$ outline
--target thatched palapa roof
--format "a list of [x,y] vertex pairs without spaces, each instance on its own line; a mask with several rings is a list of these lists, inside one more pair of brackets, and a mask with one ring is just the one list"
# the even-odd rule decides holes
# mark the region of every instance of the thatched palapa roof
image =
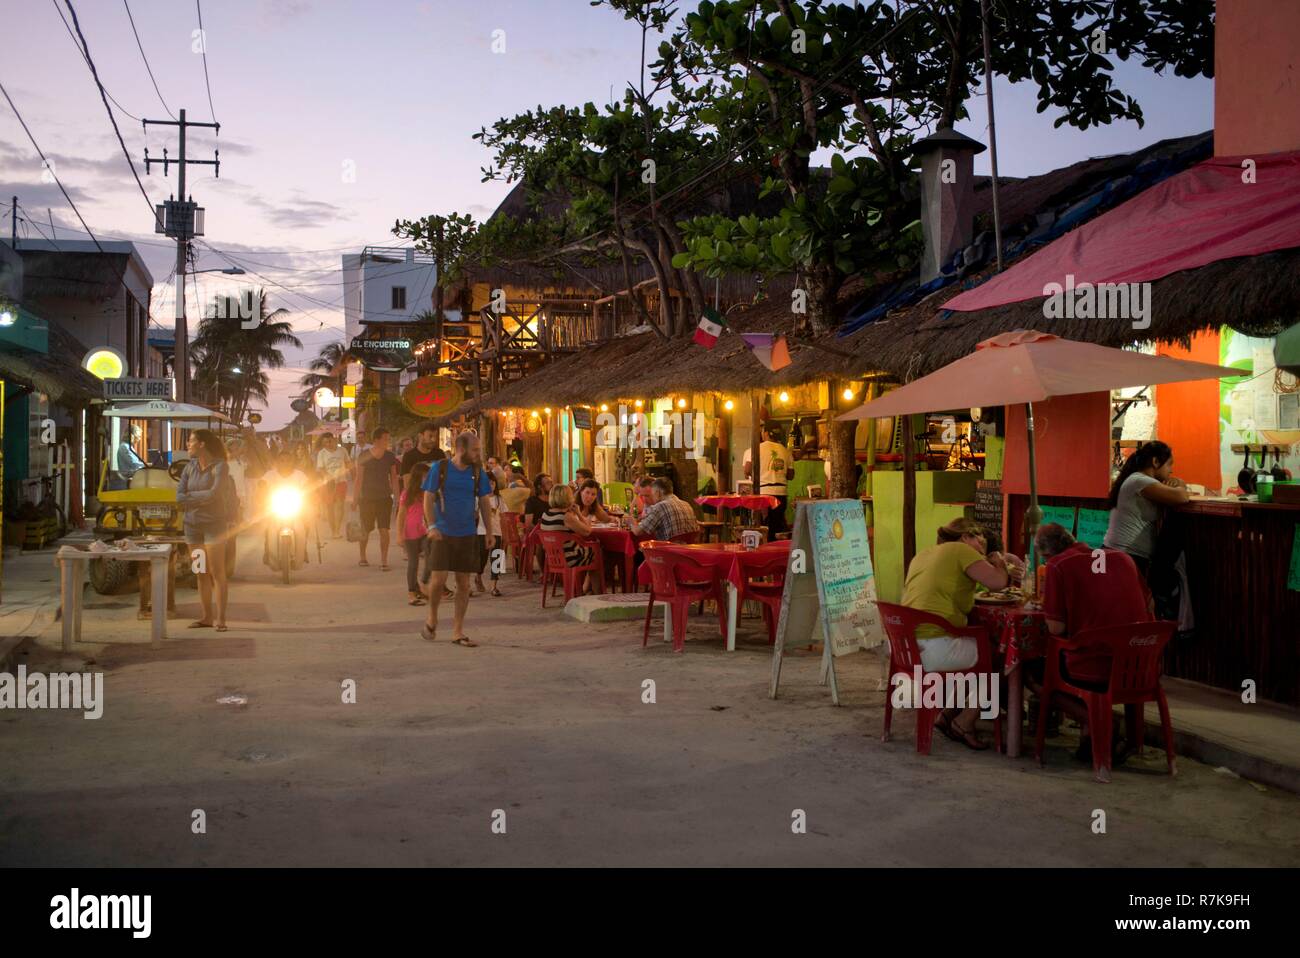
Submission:
[[[964,277],[918,300],[891,309],[889,296],[916,284],[915,277],[887,276],[850,281],[837,302],[837,317],[864,316],[877,301],[880,315],[848,334],[841,330],[814,341],[799,339],[787,290],[728,318],[729,330],[711,351],[693,344],[688,337],[666,343],[650,332],[595,346],[550,364],[465,410],[585,403],[686,392],[738,392],[758,388],[777,388],[831,378],[858,378],[879,373],[902,382],[916,378],[970,353],[981,340],[1017,329],[1036,328],[1070,338],[1117,347],[1141,341],[1185,343],[1196,333],[1226,325],[1256,336],[1273,335],[1300,318],[1300,248],[1251,257],[1220,261],[1152,281],[1151,326],[1143,331],[1114,319],[1045,319],[1040,298],[975,312],[944,311],[943,303],[993,274],[993,266],[971,268]],[[1072,229],[1148,187],[1157,178],[1173,174],[1207,154],[1210,134],[1160,142],[1133,154],[1086,160],[1040,176],[1000,182],[1005,244],[1013,250],[1008,266],[1027,257],[1055,237],[1053,222]],[[786,333],[790,338],[791,366],[771,373],[757,361],[734,332]],[[980,223],[989,211],[991,194],[986,180],[976,186],[976,218]]]

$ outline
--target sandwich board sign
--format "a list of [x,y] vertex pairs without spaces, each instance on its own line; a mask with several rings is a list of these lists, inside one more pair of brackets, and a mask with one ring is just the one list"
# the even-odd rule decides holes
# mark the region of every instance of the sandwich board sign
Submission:
[[791,545],[791,558],[782,599],[773,657],[770,697],[777,697],[784,647],[815,640],[819,632],[823,645],[821,684],[829,682],[833,704],[840,704],[834,669],[834,658],[882,644],[884,634],[876,603],[875,579],[863,506],[856,498],[798,503]]

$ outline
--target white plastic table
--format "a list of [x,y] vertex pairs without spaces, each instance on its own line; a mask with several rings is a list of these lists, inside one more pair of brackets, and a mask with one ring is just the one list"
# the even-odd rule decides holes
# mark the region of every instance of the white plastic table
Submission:
[[81,638],[82,614],[82,592],[89,561],[100,558],[151,563],[151,589],[152,593],[151,638],[153,648],[160,648],[166,637],[167,591],[167,566],[170,561],[172,546],[168,544],[138,545],[129,549],[114,549],[110,551],[94,552],[67,545],[61,547],[56,555],[60,570],[62,606],[62,647],[65,652],[73,651],[74,643]]

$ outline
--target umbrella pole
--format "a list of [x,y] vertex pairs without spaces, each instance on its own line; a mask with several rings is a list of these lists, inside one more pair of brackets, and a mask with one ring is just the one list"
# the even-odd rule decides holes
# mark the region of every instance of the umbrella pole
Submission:
[[1026,419],[1028,474],[1030,493],[1030,501],[1024,517],[1024,529],[1026,556],[1031,557],[1029,563],[1030,581],[1036,585],[1038,558],[1033,547],[1036,531],[1042,520],[1043,514],[1038,501],[1036,469],[1035,433],[1032,403],[1026,403]]
[[905,579],[912,560],[916,553],[916,458],[915,425],[913,415],[909,414],[900,417],[903,434],[903,467],[902,539],[903,551],[903,575]]

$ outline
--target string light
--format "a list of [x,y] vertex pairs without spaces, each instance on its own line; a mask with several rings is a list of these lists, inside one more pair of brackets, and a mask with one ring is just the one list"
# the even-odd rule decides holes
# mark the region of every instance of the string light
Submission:
[[545,407],[543,412],[547,415],[551,415],[551,408],[549,407]]

